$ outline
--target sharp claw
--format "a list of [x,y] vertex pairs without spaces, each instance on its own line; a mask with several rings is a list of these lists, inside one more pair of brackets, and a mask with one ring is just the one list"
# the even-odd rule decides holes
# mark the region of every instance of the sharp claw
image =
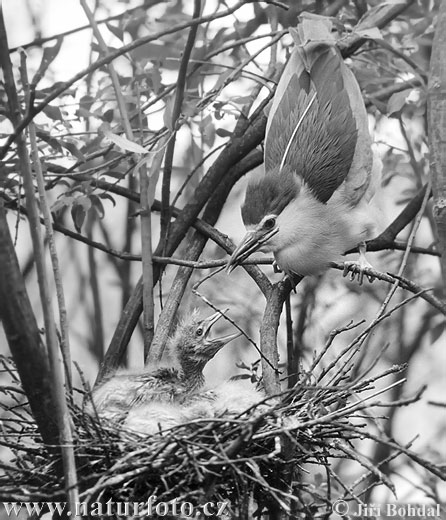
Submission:
[[272,265],[273,267],[273,271],[276,273],[281,273],[282,271],[282,270],[275,260],[274,260]]
[[368,272],[373,270],[373,268],[366,265],[366,266],[361,265],[361,263],[353,262],[344,262],[343,277],[350,275],[349,278],[350,281],[355,281],[356,278],[359,285],[363,285],[364,281],[365,276],[371,284],[375,279],[373,272]]

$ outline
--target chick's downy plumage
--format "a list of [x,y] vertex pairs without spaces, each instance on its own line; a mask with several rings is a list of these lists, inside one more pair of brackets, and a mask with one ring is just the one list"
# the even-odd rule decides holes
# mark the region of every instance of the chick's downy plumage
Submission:
[[286,272],[301,275],[316,274],[326,269],[330,261],[338,260],[343,253],[370,237],[374,227],[374,216],[368,208],[375,186],[374,178],[379,172],[379,162],[373,159],[366,111],[356,79],[345,64],[330,33],[318,27],[325,40],[321,39],[315,43],[306,39],[302,29],[292,32],[296,45],[278,85],[268,118],[265,145],[265,175],[249,180],[242,210],[242,217],[248,232],[231,257],[227,267],[233,268],[255,251],[272,252],[279,266]]
[[169,339],[167,347],[169,360],[173,366],[161,366],[147,370],[135,372],[124,371],[115,374],[93,391],[93,400],[95,408],[98,414],[115,421],[122,421],[127,415],[131,408],[153,402],[179,404],[188,396],[200,389],[204,383],[203,370],[206,364],[221,348],[239,335],[239,333],[214,338],[210,336],[211,329],[221,316],[218,312],[203,320],[196,311],[180,323],[174,335]]
[[129,429],[144,436],[168,430],[176,426],[202,419],[225,418],[240,418],[245,412],[250,416],[265,412],[265,406],[259,405],[266,397],[262,390],[257,390],[249,381],[228,381],[208,390],[204,390],[188,395],[181,404],[177,403],[165,403],[153,402],[131,409],[124,425]]

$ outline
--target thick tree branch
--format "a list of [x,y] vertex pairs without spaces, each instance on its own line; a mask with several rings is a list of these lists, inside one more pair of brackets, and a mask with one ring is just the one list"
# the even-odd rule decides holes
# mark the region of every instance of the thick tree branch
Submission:
[[39,330],[26,289],[15,252],[11,236],[9,232],[3,201],[0,197],[0,316],[9,346],[23,386],[28,398],[32,412],[45,445],[58,445],[58,431],[56,419],[53,414],[54,404],[52,394],[49,364],[45,349],[42,343]]
[[437,24],[432,50],[428,88],[428,115],[430,158],[432,188],[434,201],[433,212],[437,230],[438,240],[438,245],[441,255],[441,263],[444,287],[446,284],[446,64],[444,58],[446,54],[446,2],[442,2],[438,15]]

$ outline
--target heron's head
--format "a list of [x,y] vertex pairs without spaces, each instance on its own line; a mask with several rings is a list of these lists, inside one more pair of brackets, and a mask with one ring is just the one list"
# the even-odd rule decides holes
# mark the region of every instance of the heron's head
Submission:
[[175,334],[171,340],[171,349],[173,346],[180,365],[187,378],[189,372],[202,371],[207,362],[210,361],[221,348],[241,334],[237,332],[229,335],[212,337],[211,330],[214,325],[222,315],[219,311],[205,319],[201,319],[196,311],[195,311],[179,325]]
[[286,166],[279,173],[277,169],[258,179],[252,179],[248,184],[244,202],[242,206],[242,216],[247,232],[245,236],[233,253],[227,265],[229,272],[256,251],[267,252],[274,252],[280,248],[282,243],[285,239],[284,230],[289,228],[287,221],[293,216],[285,209],[290,207],[291,203],[297,199],[301,190],[300,180],[290,168]]

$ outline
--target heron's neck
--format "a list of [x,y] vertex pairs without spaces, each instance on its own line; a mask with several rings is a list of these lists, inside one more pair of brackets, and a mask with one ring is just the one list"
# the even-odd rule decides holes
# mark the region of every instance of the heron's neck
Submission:
[[198,389],[204,385],[205,379],[203,373],[204,366],[196,362],[189,360],[182,360],[181,364],[182,372],[182,379],[188,391],[192,392]]

